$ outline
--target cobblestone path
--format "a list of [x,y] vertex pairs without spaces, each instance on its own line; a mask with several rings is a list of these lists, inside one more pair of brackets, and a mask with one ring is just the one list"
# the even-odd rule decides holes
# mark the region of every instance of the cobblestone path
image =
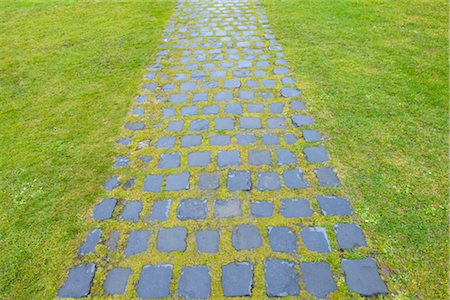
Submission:
[[125,298],[154,298],[177,297],[192,299],[250,296],[256,299],[287,296],[324,298],[354,292],[364,296],[388,292],[378,272],[377,262],[368,255],[366,239],[352,214],[351,202],[343,196],[338,178],[326,149],[296,85],[282,50],[271,30],[264,12],[253,0],[193,0],[180,1],[164,35],[155,63],[148,67],[141,93],[132,108],[117,144],[117,155],[113,163],[114,175],[103,183],[109,197],[98,201],[91,214],[97,225],[88,235],[78,251],[75,261],[58,293],[58,297],[72,297],[121,295]]

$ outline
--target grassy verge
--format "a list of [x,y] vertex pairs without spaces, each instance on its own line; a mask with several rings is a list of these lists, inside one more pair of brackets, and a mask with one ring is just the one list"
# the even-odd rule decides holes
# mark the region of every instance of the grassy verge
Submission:
[[173,6],[173,1],[117,2],[110,3],[63,1],[42,3],[8,1],[0,3],[0,99],[0,154],[0,199],[0,296],[13,299],[52,298],[66,269],[70,267],[72,255],[80,244],[78,233],[89,227],[84,216],[101,191],[99,183],[103,181],[112,161],[114,138],[136,92],[151,53],[155,50]]
[[271,24],[298,76],[299,84],[319,125],[328,138],[326,142],[349,195],[372,245],[377,251],[376,255],[384,267],[382,271],[389,278],[388,287],[398,297],[430,299],[443,299],[447,298],[448,242],[447,204],[448,195],[447,148],[448,76],[447,5],[445,1],[403,1],[365,0],[359,1],[301,0],[263,0],[263,5],[267,10]]

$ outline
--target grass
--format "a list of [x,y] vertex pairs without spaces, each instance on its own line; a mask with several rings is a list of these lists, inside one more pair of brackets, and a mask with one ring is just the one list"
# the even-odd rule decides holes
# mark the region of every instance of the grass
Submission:
[[272,28],[283,45],[288,60],[293,64],[301,89],[320,128],[327,137],[325,143],[329,150],[348,194],[351,198],[375,255],[380,261],[385,278],[389,278],[388,287],[396,298],[446,299],[448,295],[448,225],[447,221],[448,193],[448,76],[447,3],[443,1],[411,1],[355,0],[341,1],[319,0],[263,0],[263,5],[267,10]]
[[175,1],[134,1],[109,3],[78,1],[29,2],[3,1],[0,5],[0,102],[0,154],[0,200],[0,298],[18,299],[53,298],[68,269],[74,263],[67,257],[80,245],[79,233],[88,231],[93,225],[86,221],[85,215],[99,196],[102,182],[109,172],[117,132],[136,93],[146,65],[153,60],[149,56],[155,50]]

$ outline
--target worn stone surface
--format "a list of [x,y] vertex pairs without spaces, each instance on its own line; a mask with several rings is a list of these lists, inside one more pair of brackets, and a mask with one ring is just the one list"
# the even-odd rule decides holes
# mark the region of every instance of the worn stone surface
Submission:
[[266,285],[266,290],[267,296],[272,297],[298,296],[300,290],[298,280],[297,273],[295,269],[294,263],[290,261],[278,259],[272,259],[264,261],[264,269]]
[[309,200],[307,199],[282,199],[280,200],[281,204],[281,213],[284,217],[289,218],[300,218],[309,217],[313,214],[313,210],[311,209]]
[[166,183],[166,191],[171,191],[188,190],[189,188],[189,183],[190,173],[186,172],[178,174],[171,174],[167,176]]
[[189,299],[205,299],[209,297],[211,292],[211,278],[210,271],[208,266],[187,266],[182,268],[181,274],[178,286],[178,293],[181,297]]
[[253,274],[253,265],[244,261],[239,263],[231,263],[222,267],[222,275],[221,279],[222,285],[223,290],[226,297],[251,296],[252,292]]
[[123,220],[128,221],[138,222],[140,217],[140,214],[142,210],[142,202],[140,201],[128,201],[125,205],[125,206],[122,212],[122,216]]
[[274,205],[272,201],[257,201],[253,203],[251,203],[251,212],[252,216],[259,218],[267,218],[272,216],[273,214]]
[[163,298],[169,296],[170,292],[170,286],[172,278],[172,274],[173,266],[168,264],[161,265],[145,265],[141,272],[137,289],[137,296],[143,298]]
[[203,253],[216,253],[219,251],[220,237],[219,232],[215,230],[201,230],[203,231],[198,231],[195,233],[196,245],[198,252]]
[[252,185],[251,181],[250,172],[246,171],[229,171],[228,174],[227,186],[230,191],[236,191],[240,190],[243,191],[247,191],[251,189]]
[[189,220],[204,219],[206,218],[207,208],[207,202],[206,200],[194,199],[186,199],[181,201],[178,207],[177,212],[177,218],[181,220]]
[[105,293],[109,295],[121,295],[125,293],[126,288],[128,281],[128,279],[131,274],[131,268],[114,268],[109,271],[103,286]]
[[152,208],[151,214],[149,218],[150,220],[157,221],[165,221],[167,220],[172,200],[168,199],[169,200],[163,200],[155,201]]
[[96,247],[100,240],[102,234],[102,230],[100,228],[96,228],[90,232],[85,240],[79,249],[78,254],[81,255],[85,255],[90,254],[94,252]]
[[260,190],[266,190],[270,191],[277,190],[281,189],[281,184],[278,173],[273,172],[259,172],[258,175],[257,189]]
[[270,244],[272,251],[276,252],[280,252],[295,253],[297,250],[297,237],[291,229],[291,228],[284,226],[277,226],[275,227],[268,227],[268,233]]
[[255,249],[261,247],[262,242],[259,230],[255,225],[244,224],[238,226],[234,228],[232,235],[232,244],[236,250],[250,250]]
[[321,253],[326,253],[331,252],[330,244],[325,228],[321,227],[308,227],[301,229],[301,234],[303,241],[305,245],[309,250]]
[[326,298],[328,294],[338,289],[334,281],[332,272],[329,264],[324,262],[301,262],[300,265],[301,275],[302,279],[305,284],[306,291],[315,297],[320,298]]
[[316,196],[316,198],[322,211],[325,216],[351,215],[353,212],[350,206],[349,200],[341,197],[335,196],[328,196],[323,195],[319,196]]
[[95,206],[92,217],[95,219],[100,220],[105,220],[111,218],[117,202],[118,201],[114,198],[108,198],[104,199],[99,203]]
[[340,248],[344,250],[347,249],[351,249],[359,247],[367,246],[366,240],[363,233],[361,229],[358,225],[354,224],[336,224],[334,227],[336,234],[336,238],[339,244]]
[[228,218],[233,217],[242,216],[241,202],[239,200],[235,199],[229,199],[227,200],[215,200],[214,205],[214,216],[217,218]]
[[372,258],[368,258],[364,259],[355,260],[347,259],[343,259],[341,263],[342,269],[344,270],[345,274],[346,281],[350,289],[350,291],[358,293],[364,296],[371,296],[379,294],[384,294],[388,293],[386,286],[378,273],[377,268],[376,261]]
[[321,168],[314,170],[320,186],[327,187],[338,187],[340,186],[340,182],[337,176],[332,167],[323,167],[325,168]]
[[183,227],[175,227],[171,228],[160,228],[157,239],[157,248],[160,252],[164,252],[185,251],[186,247],[187,230]]
[[70,269],[67,279],[61,287],[58,292],[58,297],[65,298],[78,298],[87,296],[90,292],[91,287],[92,283],[96,270],[96,266],[92,263],[82,264],[74,267]]
[[132,230],[134,231],[130,231],[126,247],[124,252],[126,256],[136,255],[137,254],[142,253],[146,251],[148,247],[148,241],[151,233],[150,230]]

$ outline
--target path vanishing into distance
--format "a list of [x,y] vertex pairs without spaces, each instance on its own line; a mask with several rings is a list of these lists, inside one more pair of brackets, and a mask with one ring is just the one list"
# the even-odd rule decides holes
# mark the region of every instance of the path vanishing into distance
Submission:
[[109,196],[98,200],[90,213],[96,224],[76,253],[68,255],[74,262],[57,294],[60,298],[72,297],[121,295],[125,298],[158,298],[217,299],[236,296],[245,296],[257,299],[288,296],[324,298],[354,292],[364,296],[389,293],[379,273],[376,259],[368,255],[366,239],[353,214],[351,202],[340,189],[339,177],[333,167],[313,117],[309,115],[281,47],[276,40],[263,10],[252,0],[180,0],[165,32],[156,59],[148,68],[142,91],[131,108],[116,146],[117,154],[113,161],[110,178],[99,179]]

